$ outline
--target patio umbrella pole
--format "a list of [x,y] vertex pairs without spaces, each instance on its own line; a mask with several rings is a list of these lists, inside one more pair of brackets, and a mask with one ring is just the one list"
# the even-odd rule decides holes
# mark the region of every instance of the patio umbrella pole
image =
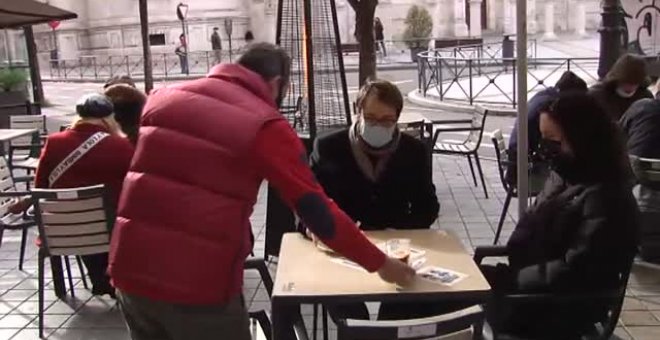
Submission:
[[517,0],[517,13],[516,17],[517,25],[516,39],[517,45],[517,82],[518,86],[517,91],[518,113],[518,131],[517,160],[519,217],[527,210],[527,199],[529,196],[529,184],[528,179],[529,175],[528,164],[528,130],[527,107],[527,71],[528,67],[527,52],[527,0]]

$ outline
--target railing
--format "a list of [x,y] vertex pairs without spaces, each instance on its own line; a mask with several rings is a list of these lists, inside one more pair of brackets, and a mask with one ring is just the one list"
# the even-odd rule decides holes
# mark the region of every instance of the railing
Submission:
[[[474,51],[464,49],[456,51],[438,50],[423,52],[418,55],[418,62],[419,92],[426,96],[437,96],[442,101],[454,101],[473,104],[492,104],[516,107],[517,103],[517,58],[503,58],[500,52],[490,53],[488,47],[474,47]],[[597,70],[598,58],[535,58],[535,47],[529,47],[528,52],[528,94],[552,86],[564,71],[572,71],[582,78],[588,83],[592,83],[598,80]]]
[[[74,59],[49,60],[48,64],[50,77],[66,80],[73,79],[89,80],[106,79],[116,75],[127,75],[133,77],[143,76],[144,60],[142,55],[110,55],[106,56],[84,56]],[[171,77],[190,74],[197,75],[205,75],[216,63],[216,56],[214,51],[188,52],[188,73],[182,68],[179,56],[173,53],[152,54],[152,67],[154,76]],[[229,61],[229,52],[222,49],[221,54],[222,61]],[[232,60],[240,57],[239,51],[232,51]]]

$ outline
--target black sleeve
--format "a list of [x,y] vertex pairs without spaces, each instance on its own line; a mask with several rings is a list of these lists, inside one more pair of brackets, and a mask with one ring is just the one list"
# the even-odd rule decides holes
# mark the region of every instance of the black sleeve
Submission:
[[433,223],[437,219],[440,207],[436,193],[436,189],[433,183],[431,168],[431,161],[424,146],[420,144],[416,146],[415,155],[413,163],[420,166],[414,166],[415,172],[410,174],[413,179],[413,185],[411,189],[410,201],[411,205],[410,212],[409,220],[405,223],[416,228],[429,228]]
[[617,238],[612,233],[611,222],[607,215],[608,208],[605,202],[604,194],[599,190],[594,190],[586,194],[579,225],[578,230],[563,256],[541,263],[522,268],[518,273],[517,284],[521,290],[542,290],[557,287],[569,287],[575,283],[575,273],[587,276],[590,271],[595,269],[593,265],[611,257],[613,237]]

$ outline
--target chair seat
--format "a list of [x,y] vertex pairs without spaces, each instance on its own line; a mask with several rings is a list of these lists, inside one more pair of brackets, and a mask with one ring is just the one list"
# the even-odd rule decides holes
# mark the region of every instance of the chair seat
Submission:
[[12,162],[12,167],[15,168],[23,169],[36,170],[39,164],[39,159],[30,157],[30,158],[18,160]]
[[474,152],[477,148],[476,143],[471,142],[457,143],[445,142],[441,141],[436,143],[433,151],[443,153],[443,152],[448,153],[469,153]]

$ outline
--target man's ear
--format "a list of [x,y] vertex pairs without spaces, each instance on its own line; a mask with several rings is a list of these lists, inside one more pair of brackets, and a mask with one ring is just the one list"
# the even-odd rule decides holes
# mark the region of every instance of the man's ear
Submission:
[[268,84],[270,88],[273,98],[278,98],[279,94],[282,78],[281,76],[276,76],[271,79],[267,81]]

